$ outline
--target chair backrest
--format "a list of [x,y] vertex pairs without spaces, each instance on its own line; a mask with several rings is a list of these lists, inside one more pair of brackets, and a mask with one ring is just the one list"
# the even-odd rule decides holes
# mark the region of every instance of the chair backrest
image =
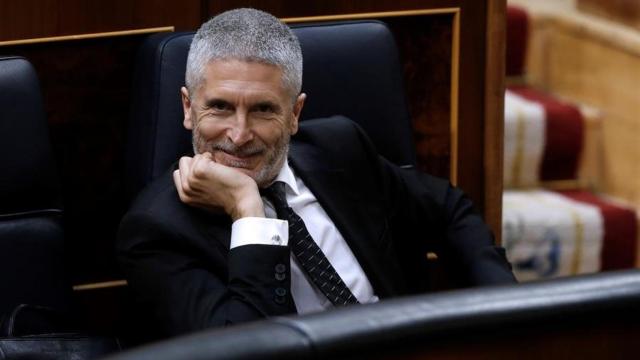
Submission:
[[637,346],[634,341],[640,334],[639,310],[640,306],[640,270],[627,270],[506,286],[477,288],[406,297],[300,316],[276,317],[257,322],[207,330],[139,348],[113,356],[108,360],[245,359],[387,359],[449,358],[470,359],[479,357],[538,359],[542,357],[554,359],[571,358],[612,358],[637,357]]
[[59,186],[50,144],[38,79],[32,66],[26,59],[18,57],[0,57],[0,169],[0,259],[0,316],[10,311],[17,305],[23,303],[52,307],[65,311],[69,302],[70,288],[66,281],[63,251],[64,247]]
[[56,171],[50,144],[38,79],[32,66],[26,59],[19,57],[0,57],[0,167],[0,213],[4,214],[41,209],[60,208],[59,190]]
[[[359,123],[369,135],[381,154],[398,165],[415,165],[415,158],[410,119],[405,99],[400,60],[394,39],[388,28],[380,21],[357,21],[298,25],[291,27],[300,40],[304,59],[303,90],[308,96],[300,120],[342,114]],[[191,153],[191,134],[182,127],[183,114],[178,90],[183,86],[187,54],[194,32],[155,34],[144,43],[139,52],[134,79],[132,110],[128,135],[127,164],[127,193],[132,196],[151,180],[163,172],[182,155]]]

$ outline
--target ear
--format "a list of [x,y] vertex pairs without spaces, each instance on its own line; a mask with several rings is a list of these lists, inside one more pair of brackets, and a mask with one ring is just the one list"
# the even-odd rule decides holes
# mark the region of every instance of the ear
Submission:
[[183,125],[187,130],[193,130],[193,120],[191,116],[191,106],[192,104],[189,95],[188,91],[185,87],[181,87],[181,91],[180,89],[184,116]]
[[298,123],[301,112],[306,98],[306,94],[305,93],[301,93],[297,98],[294,104],[293,109],[293,113],[292,120],[290,126],[290,134],[293,135],[297,133],[298,129]]

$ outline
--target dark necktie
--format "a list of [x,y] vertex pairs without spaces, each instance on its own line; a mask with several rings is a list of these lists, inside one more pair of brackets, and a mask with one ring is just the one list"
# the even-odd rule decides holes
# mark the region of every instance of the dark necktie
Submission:
[[285,182],[276,182],[267,188],[262,190],[262,194],[270,200],[276,211],[278,218],[284,220],[288,220],[289,232],[289,245],[295,256],[314,283],[334,305],[340,305],[357,304],[358,300],[354,296],[319,247],[311,237],[302,219],[288,205],[285,194]]

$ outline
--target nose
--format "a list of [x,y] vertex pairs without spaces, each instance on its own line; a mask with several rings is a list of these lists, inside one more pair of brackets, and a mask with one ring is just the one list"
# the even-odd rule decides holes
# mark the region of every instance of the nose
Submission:
[[248,117],[244,114],[237,114],[232,126],[229,129],[227,135],[232,142],[237,146],[241,146],[253,139],[253,133],[249,123]]

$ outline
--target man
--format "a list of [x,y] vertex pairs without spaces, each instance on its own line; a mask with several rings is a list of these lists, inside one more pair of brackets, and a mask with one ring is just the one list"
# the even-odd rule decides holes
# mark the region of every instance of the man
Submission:
[[194,38],[188,56],[185,87],[181,89],[185,127],[193,132],[194,157],[182,157],[177,166],[144,190],[122,222],[119,237],[119,257],[137,301],[163,334],[169,335],[278,315],[319,311],[336,306],[374,302],[386,297],[424,292],[427,286],[426,250],[437,249],[440,256],[456,264],[471,285],[504,283],[515,281],[502,251],[494,246],[491,234],[463,194],[445,181],[414,171],[400,169],[379,157],[361,129],[343,116],[297,123],[307,95],[301,93],[302,57],[298,40],[286,26],[269,14],[251,9],[238,9],[221,14],[201,26]]

